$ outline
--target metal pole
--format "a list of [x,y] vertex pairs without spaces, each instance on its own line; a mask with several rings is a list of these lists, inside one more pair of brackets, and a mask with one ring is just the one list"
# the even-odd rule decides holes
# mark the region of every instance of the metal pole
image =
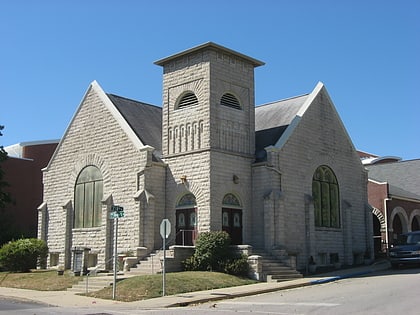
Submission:
[[164,230],[163,245],[163,249],[164,253],[163,258],[163,285],[162,296],[165,296],[165,282],[166,278],[165,271],[166,251],[166,222],[164,225]]
[[115,300],[116,298],[116,294],[117,266],[117,258],[118,260],[117,253],[117,245],[118,225],[118,217],[117,217],[115,218],[114,219],[114,233],[115,231],[114,238],[114,250],[113,273],[113,284],[112,299]]

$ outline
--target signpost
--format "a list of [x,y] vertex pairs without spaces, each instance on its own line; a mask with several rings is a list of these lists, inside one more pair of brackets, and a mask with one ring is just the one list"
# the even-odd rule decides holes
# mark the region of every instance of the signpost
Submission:
[[163,219],[160,225],[160,234],[163,240],[163,249],[164,253],[163,260],[163,270],[162,274],[163,276],[162,295],[165,296],[165,288],[166,276],[165,272],[166,252],[166,240],[170,234],[171,230],[171,225],[169,220],[167,219]]
[[112,297],[114,301],[116,298],[117,269],[118,261],[117,248],[118,226],[118,218],[120,218],[124,217],[124,210],[122,206],[113,205],[112,207],[111,205],[110,219],[114,219],[114,245],[113,276],[113,288]]

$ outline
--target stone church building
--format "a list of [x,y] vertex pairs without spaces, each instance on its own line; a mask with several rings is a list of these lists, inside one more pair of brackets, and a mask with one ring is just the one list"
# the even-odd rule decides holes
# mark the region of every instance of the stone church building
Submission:
[[254,68],[262,66],[263,62],[210,42],[154,62],[163,68],[163,103],[161,107],[147,104],[104,92],[97,82],[91,83],[48,165],[44,170],[44,199],[38,210],[38,237],[45,240],[49,248],[48,266],[65,265],[66,269],[73,267],[75,255],[83,251],[85,267],[109,265],[113,252],[114,219],[110,218],[113,205],[123,206],[125,216],[118,220],[118,251],[148,254],[162,246],[159,226],[164,218],[170,219],[172,230],[168,243],[183,246],[193,245],[199,232],[219,230],[228,231],[235,245],[247,245],[270,254],[280,249],[289,256],[295,257],[297,269],[304,270],[311,257],[320,266],[338,261],[346,265],[360,263],[366,253],[372,253],[372,218],[367,196],[367,174],[324,85],[320,83],[308,94],[255,107]]

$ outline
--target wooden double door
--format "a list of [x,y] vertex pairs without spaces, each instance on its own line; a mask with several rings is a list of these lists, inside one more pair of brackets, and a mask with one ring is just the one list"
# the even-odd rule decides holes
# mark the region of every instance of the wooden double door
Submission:
[[[197,236],[197,215],[196,208],[189,208],[185,209],[176,209],[176,245],[190,246],[194,245],[195,240]],[[242,244],[242,209],[222,208],[222,230],[229,234],[233,245],[238,245]]]
[[242,210],[240,209],[222,208],[222,230],[226,232],[230,235],[231,239],[233,245],[238,245],[242,244]]
[[196,208],[190,208],[186,209],[176,209],[176,245],[191,246],[193,245],[197,235]]

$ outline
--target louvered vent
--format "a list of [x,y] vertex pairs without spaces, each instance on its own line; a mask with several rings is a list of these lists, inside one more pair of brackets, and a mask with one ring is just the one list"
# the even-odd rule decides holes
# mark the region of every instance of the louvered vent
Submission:
[[198,100],[194,93],[190,92],[189,92],[185,94],[184,94],[178,104],[178,108],[181,108],[198,104]]
[[237,98],[233,95],[229,93],[225,93],[222,97],[220,103],[221,105],[226,106],[237,109],[241,109],[240,103],[239,102]]

